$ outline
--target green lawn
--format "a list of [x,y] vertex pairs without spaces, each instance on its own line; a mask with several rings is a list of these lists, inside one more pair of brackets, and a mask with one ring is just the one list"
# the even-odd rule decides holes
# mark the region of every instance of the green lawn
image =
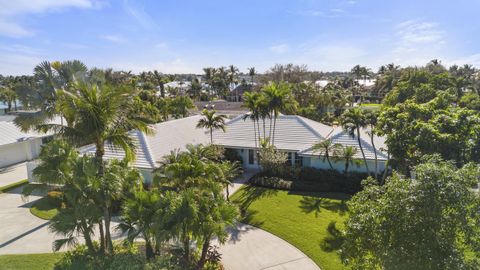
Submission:
[[232,197],[234,201],[240,204],[243,209],[247,209],[245,215],[244,222],[266,230],[291,243],[302,251],[319,265],[322,270],[347,269],[341,263],[337,250],[341,243],[338,230],[342,228],[348,213],[345,201],[349,199],[348,195],[336,193],[318,193],[292,192],[247,186],[235,193]]
[[62,257],[62,253],[47,253],[43,254],[34,254],[12,255],[4,255],[0,256],[0,269],[5,270],[49,270],[53,269],[54,264]]
[[31,206],[30,211],[32,214],[42,219],[49,220],[53,218],[58,212],[58,210],[55,204],[53,199],[50,197],[46,196],[38,200]]

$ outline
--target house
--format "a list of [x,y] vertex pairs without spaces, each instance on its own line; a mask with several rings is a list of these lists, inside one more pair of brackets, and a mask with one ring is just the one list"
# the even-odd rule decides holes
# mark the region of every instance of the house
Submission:
[[6,167],[18,163],[35,159],[39,155],[42,145],[50,140],[52,134],[50,133],[45,134],[32,131],[24,132],[11,121],[0,121],[0,168]]
[[[275,127],[274,142],[275,147],[279,150],[288,153],[289,162],[294,166],[312,167],[324,169],[330,168],[328,163],[319,152],[312,149],[313,145],[319,142],[330,138],[334,144],[340,144],[344,146],[354,146],[358,150],[353,158],[358,159],[363,159],[357,139],[348,134],[340,127],[332,127],[300,116],[292,115],[280,115],[276,121]],[[236,151],[242,159],[244,168],[259,168],[259,163],[255,153],[259,146],[255,142],[255,136],[253,121],[249,119],[243,119],[243,116],[239,116],[226,123],[226,132],[219,131],[215,131],[213,135],[213,143]],[[374,136],[374,146],[372,146],[367,130],[363,129],[360,137],[367,161],[368,165],[371,170],[375,167],[375,148],[376,150],[379,171],[383,171],[388,157],[384,151],[385,145],[383,137]],[[358,165],[350,166],[350,171],[365,172],[366,168],[362,162]],[[334,168],[339,171],[343,171],[345,163],[340,160],[336,162],[331,161]],[[269,137],[270,123],[268,117],[265,121],[265,132]],[[264,138],[263,123],[260,119],[260,136]]]
[[[145,183],[150,183],[153,179],[153,171],[160,166],[163,157],[175,150],[185,150],[187,144],[207,144],[210,140],[206,133],[206,129],[200,129],[196,128],[197,123],[203,117],[199,115],[195,115],[189,117],[167,121],[153,125],[154,135],[147,135],[137,130],[130,131],[130,135],[136,146],[136,158],[133,164],[143,175]],[[122,159],[126,156],[123,150],[110,144],[105,144],[105,159]],[[96,149],[95,145],[89,145],[79,149],[80,153],[85,154],[95,154]]]

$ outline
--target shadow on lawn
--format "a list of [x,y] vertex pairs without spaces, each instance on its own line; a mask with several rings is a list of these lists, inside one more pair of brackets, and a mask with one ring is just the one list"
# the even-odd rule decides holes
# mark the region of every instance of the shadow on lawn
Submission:
[[303,196],[300,201],[300,205],[299,207],[305,214],[314,213],[317,218],[322,208],[334,212],[338,213],[343,216],[348,210],[346,203],[346,200],[336,201],[332,201],[331,199],[323,197],[307,196]]
[[243,191],[240,197],[234,201],[240,204],[239,205],[242,211],[242,212],[248,209],[249,206],[255,201],[259,199],[275,195],[278,191],[278,190],[259,187],[249,185],[245,185],[247,186],[244,186]]
[[341,231],[336,228],[336,223],[335,221],[331,221],[328,226],[327,229],[328,235],[324,238],[320,244],[320,248],[324,251],[329,252],[336,251],[340,249],[344,241],[344,237],[342,235]]

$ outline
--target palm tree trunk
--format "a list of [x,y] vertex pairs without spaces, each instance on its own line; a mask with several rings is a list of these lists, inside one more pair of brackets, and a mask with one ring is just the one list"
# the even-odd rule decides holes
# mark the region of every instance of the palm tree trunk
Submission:
[[270,120],[269,127],[269,135],[268,139],[271,140],[272,130],[272,116],[270,113],[269,120]]
[[375,163],[375,179],[377,179],[378,175],[378,164],[377,153],[376,148],[374,142],[374,134],[372,130],[370,135],[371,139],[371,143],[374,151]]
[[204,236],[205,238],[202,247],[201,257],[200,258],[197,267],[198,270],[202,270],[206,262],[206,258],[209,246],[210,246],[210,236]]
[[273,130],[272,142],[271,145],[274,146],[275,135],[276,123],[277,116],[275,115],[274,117]]
[[145,237],[146,256],[147,260],[153,258],[154,256],[154,251],[152,245],[152,244],[149,237]]
[[334,169],[330,160],[329,154],[327,149],[326,151],[325,154],[325,156],[329,165],[332,170],[334,170]]
[[387,152],[387,161],[386,161],[384,170],[383,175],[381,182],[381,185],[383,185],[385,181],[387,175],[389,162],[390,162],[390,154],[391,153]]
[[[107,201],[108,201],[107,195],[104,190],[103,198],[104,202],[103,208],[104,228],[104,251],[108,254],[113,254],[113,247],[110,230],[110,221],[111,217],[110,208]],[[98,167],[98,176],[103,179],[105,167],[104,169],[103,157],[105,152],[104,145],[104,140],[97,140],[96,147],[96,156]]]
[[211,145],[213,145],[213,130],[214,129],[210,128],[210,135],[211,141]]
[[264,138],[265,140],[266,134],[266,128],[265,121],[265,117],[262,117],[263,126],[263,130]]
[[360,131],[358,125],[357,127],[357,140],[363,157],[366,169],[368,175],[370,175],[370,172],[366,158],[361,142],[360,135]]
[[95,250],[92,239],[91,240],[90,230],[85,220],[82,220],[83,234],[86,246],[87,246],[88,250],[92,253],[96,252],[95,251]]
[[261,137],[260,126],[258,118],[257,120],[257,125],[258,139],[259,146],[260,148]]
[[103,222],[100,220],[99,224],[98,222],[99,227],[100,239],[100,250],[103,255],[105,252],[105,242]]
[[255,148],[257,148],[257,133],[255,119],[253,119],[254,133],[255,144]]
[[227,184],[226,187],[226,200],[229,201],[229,184]]

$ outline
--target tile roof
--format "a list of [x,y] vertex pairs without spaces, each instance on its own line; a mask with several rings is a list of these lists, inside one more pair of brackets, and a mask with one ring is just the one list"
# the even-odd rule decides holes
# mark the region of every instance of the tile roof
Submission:
[[22,132],[21,129],[16,126],[13,122],[7,121],[0,121],[0,145],[12,144],[13,143],[20,142],[35,138],[43,137],[51,135],[51,133],[40,133],[33,131],[26,132]]
[[[317,142],[327,137],[332,132],[332,127],[295,115],[280,115],[276,121],[275,136],[275,146],[279,149],[285,150],[300,151],[305,149]],[[220,145],[234,147],[238,147],[255,148],[253,120],[247,119],[243,120],[243,115],[233,119],[226,123],[226,132],[218,131],[214,131],[214,143]],[[267,118],[265,121],[265,129],[268,137],[270,122],[275,122]],[[260,129],[261,137],[264,137],[263,130],[263,123],[260,119]]]
[[[277,120],[275,132],[275,146],[279,149],[283,150],[298,151],[300,155],[318,155],[318,152],[312,151],[312,146],[317,143],[328,138],[332,139],[333,143],[338,143],[347,146],[355,146],[358,150],[356,157],[360,158],[362,157],[356,137],[353,137],[348,134],[340,127],[332,127],[300,116],[292,115],[280,115]],[[242,115],[226,123],[226,133],[219,130],[214,132],[214,144],[221,145],[226,147],[243,148],[255,148],[255,139],[253,121],[249,119],[244,120]],[[374,153],[367,130],[363,129],[361,132],[362,145],[367,159],[374,159]],[[379,160],[387,160],[386,154],[378,149],[386,148],[383,137],[376,137],[374,139],[375,146],[377,150],[377,156]],[[266,118],[265,123],[265,128],[268,138],[270,120]],[[263,138],[263,123],[260,119],[260,133]]]
[[[209,138],[206,133],[206,130],[196,128],[197,123],[202,117],[199,115],[167,121],[153,125],[154,134],[147,135],[137,130],[130,131],[130,134],[136,146],[136,157],[134,166],[138,168],[145,168],[150,169],[158,167],[158,162],[162,161],[163,157],[175,149],[184,150],[187,144],[204,144],[209,142]],[[123,159],[125,155],[123,150],[106,143],[105,152],[105,159],[111,159],[115,158]],[[95,145],[88,145],[80,149],[80,153],[85,153],[94,154],[96,149]]]

